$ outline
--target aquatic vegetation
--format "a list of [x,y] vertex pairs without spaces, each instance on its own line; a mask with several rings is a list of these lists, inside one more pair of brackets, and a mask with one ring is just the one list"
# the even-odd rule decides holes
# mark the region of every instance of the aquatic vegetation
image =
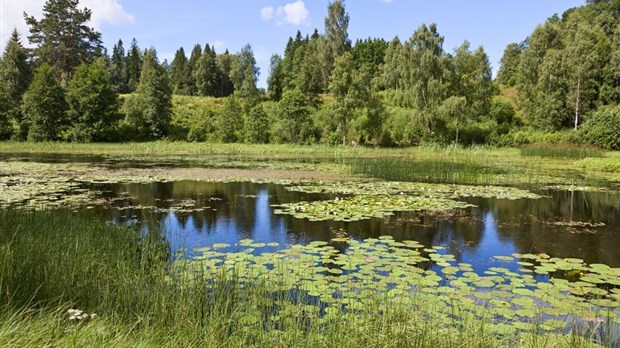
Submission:
[[324,201],[303,202],[275,205],[274,213],[279,214],[288,214],[300,219],[307,218],[312,221],[331,220],[349,222],[357,221],[374,217],[379,218],[391,215],[396,211],[440,211],[467,207],[472,206],[466,203],[439,197],[429,197],[402,195],[380,196],[376,195],[368,196],[360,195],[354,197]]
[[603,157],[604,151],[599,148],[591,146],[564,144],[550,145],[552,144],[533,144],[522,147],[520,150],[521,156],[535,156],[553,158],[576,159]]
[[334,200],[324,201],[302,202],[274,205],[276,214],[288,214],[300,219],[307,218],[312,221],[331,220],[349,222],[372,218],[380,218],[391,215],[397,211],[424,211],[435,212],[470,207],[474,206],[458,200],[463,197],[476,197],[506,199],[519,199],[523,198],[536,199],[543,197],[526,190],[508,187],[488,186],[474,186],[397,182],[337,182],[288,186],[286,190],[309,193],[327,193],[353,195],[353,197],[338,198]]
[[[533,332],[543,333],[592,335],[596,340],[612,342],[620,337],[615,336],[620,325],[620,269],[600,264],[585,265],[582,260],[552,258],[547,255],[519,254],[495,257],[498,265],[478,275],[469,264],[457,263],[454,256],[443,253],[442,247],[428,248],[414,241],[396,241],[390,236],[361,241],[340,238],[327,242],[313,242],[305,246],[294,245],[276,252],[266,252],[255,255],[254,250],[265,246],[246,240],[237,244],[238,251],[225,253],[218,250],[227,246],[215,246],[198,250],[199,255],[192,260],[177,261],[174,281],[193,282],[222,277],[231,281],[239,281],[242,288],[256,283],[264,284],[267,294],[287,294],[288,301],[277,300],[277,306],[269,307],[269,319],[285,327],[290,319],[284,314],[304,301],[309,322],[330,323],[343,315],[383,315],[382,307],[376,307],[379,302],[407,309],[433,321],[439,330],[459,327],[472,318],[485,322],[485,328],[494,335],[508,338]],[[518,259],[523,269],[516,271],[510,264]],[[566,280],[563,275],[577,274],[573,280]]]

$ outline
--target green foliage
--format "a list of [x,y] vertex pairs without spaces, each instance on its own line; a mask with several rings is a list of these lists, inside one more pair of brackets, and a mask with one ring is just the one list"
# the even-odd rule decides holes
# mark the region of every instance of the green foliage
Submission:
[[362,71],[355,69],[352,53],[346,52],[336,59],[329,86],[330,92],[335,98],[335,103],[331,106],[335,116],[339,121],[343,146],[347,144],[347,124],[351,118],[353,110],[364,105],[369,95],[369,87],[367,82],[368,76]]
[[197,66],[194,75],[198,94],[205,96],[217,96],[221,84],[222,74],[217,65],[217,56],[214,50],[207,44],[203,53],[197,63]]
[[138,140],[160,139],[168,134],[172,115],[172,91],[167,73],[163,67],[158,63],[156,53],[153,49],[149,49],[145,55],[139,84],[136,95],[131,96],[127,101],[125,106],[126,118],[126,123],[137,132],[133,139]]
[[229,97],[226,101],[221,111],[219,112],[217,120],[217,135],[220,141],[224,143],[231,143],[240,142],[242,139],[242,132],[244,128],[244,124],[243,113],[241,105],[237,98],[233,97]]
[[0,140],[6,140],[11,138],[12,132],[12,127],[9,118],[9,113],[10,107],[8,95],[4,82],[0,82]]
[[112,55],[109,60],[110,82],[114,88],[117,93],[129,93],[128,84],[128,80],[127,69],[125,59],[125,50],[123,46],[123,41],[119,39],[119,41],[114,45]]
[[33,54],[43,62],[49,64],[63,81],[69,81],[74,70],[82,63],[93,61],[101,52],[101,34],[86,24],[91,20],[92,11],[88,9],[78,10],[78,0],[47,0],[43,8],[43,18],[39,20],[24,13],[25,20],[30,27],[29,41],[37,46]]
[[215,112],[211,110],[207,110],[203,116],[193,122],[188,132],[187,136],[187,140],[193,142],[204,142],[210,140],[210,136],[214,135],[214,125],[217,116]]
[[127,72],[127,92],[135,92],[140,82],[141,75],[143,64],[143,58],[142,53],[139,47],[135,38],[133,38],[131,44],[129,51],[125,59],[125,65]]
[[245,124],[245,139],[247,142],[264,144],[269,142],[270,135],[269,130],[270,129],[269,118],[262,105],[259,104],[253,107],[249,112],[246,119]]
[[258,96],[258,90],[256,86],[259,74],[259,68],[257,67],[252,48],[249,44],[244,46],[232,62],[229,76],[234,86],[234,89],[238,96],[244,98],[253,98]]
[[270,60],[270,68],[268,80],[267,79],[268,84],[267,97],[272,100],[277,101],[281,99],[283,91],[284,77],[282,59],[279,55],[273,55]]
[[568,144],[549,145],[541,144],[533,144],[521,148],[521,156],[535,156],[553,158],[561,158],[582,159],[590,157],[603,157],[603,152],[598,148],[587,146],[579,146]]
[[82,64],[76,71],[67,88],[66,97],[69,106],[68,115],[71,125],[66,136],[71,141],[83,142],[100,141],[110,140],[112,131],[120,118],[118,97],[106,71],[105,63],[100,59],[90,65]]
[[292,90],[287,90],[278,104],[276,113],[278,122],[276,126],[277,130],[274,135],[279,137],[281,142],[288,142],[297,144],[304,143],[308,140],[311,133],[312,121],[310,117],[311,109],[310,103],[307,97],[297,88]]
[[517,82],[517,76],[519,63],[521,55],[523,49],[522,45],[515,43],[510,43],[506,48],[501,59],[500,66],[497,76],[497,82],[505,86],[514,87]]
[[595,112],[588,120],[585,126],[587,141],[592,144],[610,150],[620,150],[620,106],[612,106],[604,107]]
[[67,125],[67,104],[65,98],[65,93],[56,78],[50,66],[44,63],[38,69],[30,86],[24,95],[22,110],[28,126],[28,140],[33,141],[50,141],[59,140],[63,132]]
[[184,49],[182,47],[176,52],[170,67],[170,79],[174,94],[185,95],[189,95],[190,91],[190,83],[189,78],[191,71],[187,57],[186,57]]
[[5,100],[2,109],[4,115],[5,121],[10,123],[10,128],[3,131],[5,135],[8,134],[17,140],[25,140],[27,136],[27,129],[21,109],[21,105],[24,94],[31,82],[32,78],[32,71],[27,50],[23,46],[18,32],[13,30],[11,37],[7,43],[0,62],[0,80],[2,85]]
[[348,34],[348,28],[350,19],[349,15],[346,11],[344,0],[334,0],[328,4],[327,15],[325,19],[325,39],[327,47],[327,76],[330,75],[337,58],[341,56],[346,51],[350,49],[351,43]]

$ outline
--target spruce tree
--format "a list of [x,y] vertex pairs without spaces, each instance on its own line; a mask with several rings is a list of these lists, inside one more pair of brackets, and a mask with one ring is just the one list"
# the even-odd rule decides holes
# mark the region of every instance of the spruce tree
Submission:
[[141,74],[142,70],[143,60],[142,54],[135,38],[132,40],[130,48],[126,58],[125,66],[127,70],[127,88],[128,92],[135,92],[140,81]]
[[202,55],[198,61],[197,67],[194,73],[198,94],[205,96],[216,96],[218,93],[218,88],[220,84],[220,76],[215,51],[207,44]]
[[67,104],[65,98],[65,92],[56,78],[52,69],[47,63],[43,63],[38,69],[30,86],[25,93],[22,108],[26,121],[29,127],[28,132],[28,140],[33,141],[52,141],[59,140],[64,131],[67,127]]
[[21,105],[24,93],[28,88],[32,79],[32,73],[27,50],[23,47],[18,32],[14,29],[4,51],[0,64],[0,82],[4,84],[5,104],[3,110],[7,119],[11,124],[13,138],[20,140],[25,140],[27,136],[27,129],[26,125],[23,121],[23,117],[21,109]]
[[192,50],[188,63],[187,73],[188,87],[188,95],[198,95],[198,90],[196,84],[195,73],[198,67],[198,62],[201,57],[203,52],[200,44],[196,44]]
[[105,63],[101,58],[90,65],[83,64],[78,68],[68,86],[66,97],[69,106],[68,115],[71,126],[68,132],[67,139],[72,141],[83,142],[110,140],[110,134],[119,117],[118,109],[119,105],[117,95],[108,75],[105,70]]
[[110,69],[110,80],[115,89],[119,93],[129,93],[128,84],[128,77],[126,63],[125,50],[123,46],[123,41],[119,39],[119,41],[115,44],[113,48],[112,55],[110,58],[109,71]]
[[223,107],[218,114],[216,126],[217,135],[221,142],[226,143],[233,143],[241,141],[241,133],[244,127],[242,108],[238,100],[234,97],[226,98],[226,101]]
[[172,116],[172,90],[167,73],[162,66],[158,63],[156,51],[150,48],[145,54],[143,67],[137,93],[142,102],[140,103],[143,107],[142,114],[142,128],[146,139],[160,139],[167,136]]
[[188,60],[182,47],[176,51],[174,58],[170,66],[170,79],[173,89],[174,94],[183,95],[189,95],[189,89],[188,68],[189,70]]

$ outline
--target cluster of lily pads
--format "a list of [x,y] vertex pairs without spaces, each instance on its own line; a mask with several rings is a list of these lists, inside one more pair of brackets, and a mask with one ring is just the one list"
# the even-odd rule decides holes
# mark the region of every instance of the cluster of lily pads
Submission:
[[391,215],[396,211],[443,211],[474,206],[456,199],[464,197],[476,197],[506,199],[518,199],[522,198],[537,199],[543,196],[519,188],[492,186],[476,186],[398,182],[371,181],[373,182],[342,182],[296,185],[287,187],[288,190],[309,193],[328,193],[349,195],[348,197],[325,201],[300,202],[276,205],[275,214],[288,214],[301,219],[306,218],[312,221],[332,220],[348,222]]
[[[288,307],[304,302],[306,315],[313,320],[326,321],[333,320],[343,313],[359,313],[381,315],[384,308],[377,303],[386,303],[419,313],[423,317],[433,318],[442,317],[441,323],[447,327],[458,327],[467,319],[475,318],[487,323],[485,329],[499,335],[514,335],[520,332],[552,332],[563,334],[571,330],[582,333],[597,333],[607,340],[618,332],[620,321],[620,269],[598,264],[586,265],[582,260],[552,258],[547,255],[517,254],[495,258],[498,267],[491,267],[481,274],[475,272],[472,265],[457,262],[454,256],[444,253],[442,247],[427,248],[415,241],[395,241],[391,236],[360,241],[340,237],[329,242],[316,241],[304,246],[295,245],[272,252],[262,252],[261,248],[276,247],[277,243],[267,244],[244,240],[235,245],[222,244],[196,249],[193,259],[179,259],[170,277],[181,283],[217,279],[237,282],[241,288],[264,284],[269,298],[279,301],[268,313],[277,321],[283,319]],[[517,259],[521,269],[513,271],[501,266],[505,263],[513,264]],[[283,299],[275,294],[288,294]]]

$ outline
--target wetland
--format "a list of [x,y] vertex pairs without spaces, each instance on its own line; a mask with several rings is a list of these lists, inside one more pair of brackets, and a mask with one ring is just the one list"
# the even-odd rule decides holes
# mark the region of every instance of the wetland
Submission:
[[[620,330],[620,196],[616,171],[601,170],[593,174],[576,164],[584,159],[552,159],[553,164],[520,166],[529,155],[516,155],[502,168],[488,158],[501,158],[496,150],[438,149],[388,157],[362,150],[356,155],[335,155],[322,148],[316,156],[299,156],[285,151],[279,156],[250,153],[210,154],[184,153],[155,156],[132,153],[105,155],[89,153],[1,153],[0,158],[0,202],[2,218],[2,305],[8,308],[40,308],[35,312],[18,312],[15,326],[55,318],[67,332],[55,339],[111,342],[122,332],[137,341],[167,340],[172,333],[163,328],[180,319],[194,335],[182,342],[193,345],[215,338],[247,344],[291,344],[298,339],[319,344],[353,329],[333,324],[344,321],[365,330],[389,332],[396,343],[447,346],[548,346],[618,346]],[[54,269],[30,270],[55,259],[72,258],[75,253],[84,253],[84,260],[60,261]],[[483,175],[455,175],[455,171],[484,166]],[[80,319],[63,311],[77,309],[98,314],[96,319],[83,314]],[[380,346],[379,337],[367,338],[360,331],[356,341]],[[147,320],[139,330],[124,331],[140,316]],[[114,327],[116,334],[96,336],[102,325]],[[0,326],[0,341],[7,339]],[[606,154],[612,163],[616,153]]]

